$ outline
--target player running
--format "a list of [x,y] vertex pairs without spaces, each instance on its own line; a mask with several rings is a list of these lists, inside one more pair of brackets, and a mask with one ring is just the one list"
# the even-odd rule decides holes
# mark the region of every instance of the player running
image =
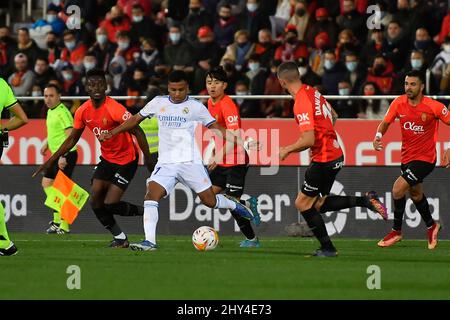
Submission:
[[[222,159],[216,159],[219,163],[213,162],[207,166],[210,171],[209,175],[213,186],[213,190],[215,194],[220,194],[224,189],[227,196],[232,197],[244,204],[246,203],[240,199],[244,191],[245,179],[248,169],[249,158],[244,148],[233,143],[225,141],[222,136],[219,137],[215,136],[215,152],[219,155],[223,155]],[[210,97],[208,100],[208,110],[213,118],[215,118],[218,124],[234,134],[240,134],[241,126],[241,122],[239,110],[235,104],[231,99],[224,91],[227,86],[227,77],[226,73],[222,67],[217,67],[206,74],[206,87]],[[235,213],[231,213],[240,229],[246,238],[240,243],[240,247],[260,247],[259,239],[257,238],[249,220]],[[256,198],[252,197],[248,206],[257,206]],[[260,222],[260,216],[256,215],[254,221],[257,226]]]
[[[49,149],[52,154],[56,152],[70,134],[73,129],[73,119],[72,115],[65,105],[60,101],[61,93],[60,89],[57,85],[49,84],[44,91],[44,100],[48,109],[46,121],[47,133],[47,139],[40,151],[44,156]],[[62,170],[66,176],[71,177],[78,158],[77,146],[74,146],[70,151],[63,155],[48,168],[44,173],[41,184],[44,189],[51,187],[59,170]],[[53,214],[53,220],[49,223],[50,225],[46,232],[48,234],[65,234],[70,232],[69,224],[61,218],[61,213],[55,211]]]
[[[99,221],[114,237],[108,247],[127,248],[129,244],[127,237],[115,220],[113,215],[130,216],[142,216],[143,208],[121,200],[122,196],[133,178],[138,167],[138,153],[130,133],[126,132],[118,135],[114,139],[107,141],[101,141],[101,158],[93,173],[90,202],[91,207]],[[91,98],[78,108],[75,114],[74,125],[70,135],[56,152],[51,156],[49,160],[38,168],[33,177],[43,170],[47,171],[51,164],[69,151],[77,144],[86,126],[90,129],[98,139],[102,132],[107,132],[130,118],[131,114],[119,103],[105,94],[107,86],[104,71],[96,69],[87,72],[86,81],[86,90]],[[148,144],[144,134],[140,128],[135,128],[132,132],[135,136],[144,155],[144,160],[148,167],[152,170]]]
[[[434,249],[437,245],[437,236],[441,225],[432,218],[428,202],[423,190],[423,181],[434,169],[437,157],[436,152],[437,133],[439,120],[450,126],[450,113],[445,105],[423,95],[424,83],[422,74],[417,71],[411,71],[406,75],[404,84],[405,94],[395,99],[391,104],[383,120],[378,127],[373,144],[375,150],[379,151],[383,149],[381,138],[387,131],[390,125],[395,119],[399,117],[402,136],[401,167],[401,174],[394,183],[392,192],[394,201],[394,221],[392,231],[377,243],[379,247],[389,247],[402,240],[402,225],[406,202],[406,193],[409,192],[411,198],[427,227],[428,249]],[[444,166],[449,166],[450,148],[444,155]]]
[[364,207],[372,210],[380,214],[384,220],[388,219],[386,209],[379,199],[375,191],[367,192],[363,197],[347,196],[328,196],[336,176],[342,167],[344,159],[343,153],[338,143],[336,133],[333,127],[334,122],[331,107],[322,95],[315,89],[301,82],[297,65],[293,62],[285,62],[278,67],[277,75],[281,86],[289,92],[295,99],[294,110],[295,119],[299,127],[300,137],[294,144],[280,148],[279,157],[282,161],[291,153],[310,149],[312,161],[305,174],[304,182],[295,202],[296,207],[300,212],[315,236],[322,246],[312,255],[322,257],[337,257],[337,251],[328,235],[324,221],[320,213],[354,207]]
[[198,125],[202,125],[210,129],[220,130],[223,135],[233,142],[236,137],[230,133],[216,123],[216,121],[199,101],[188,97],[188,83],[186,74],[182,71],[173,71],[168,77],[168,96],[158,96],[151,100],[140,112],[118,127],[102,135],[102,139],[110,139],[114,136],[135,127],[147,117],[157,117],[159,130],[158,162],[151,176],[147,181],[147,190],[144,203],[144,222],[145,240],[140,243],[130,244],[131,250],[147,251],[157,249],[156,238],[156,229],[158,218],[158,202],[171,193],[177,182],[181,182],[195,191],[204,205],[211,208],[230,209],[232,213],[253,220],[258,214],[255,207],[249,208],[241,204],[236,198],[228,198],[220,194],[215,195],[212,186],[208,173],[203,165],[202,157],[195,140],[195,130]]
[[[3,109],[9,110],[14,116],[4,125],[0,125],[0,159],[3,153],[3,148],[8,145],[8,132],[19,128],[28,123],[28,119],[20,104],[15,97],[13,91],[4,79],[0,78],[0,121]],[[6,226],[4,209],[2,203],[0,203],[0,256],[9,256],[14,255],[18,252],[17,248],[9,238]],[[4,186],[5,182],[1,182]]]

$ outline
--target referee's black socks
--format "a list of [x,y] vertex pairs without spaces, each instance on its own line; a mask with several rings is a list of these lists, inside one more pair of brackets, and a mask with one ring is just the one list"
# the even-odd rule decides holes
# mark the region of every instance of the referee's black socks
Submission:
[[321,245],[321,249],[329,250],[332,251],[336,251],[336,249],[332,243],[328,235],[324,221],[322,217],[318,211],[313,207],[305,211],[301,212],[302,215],[306,221],[309,227],[315,236],[319,241]]

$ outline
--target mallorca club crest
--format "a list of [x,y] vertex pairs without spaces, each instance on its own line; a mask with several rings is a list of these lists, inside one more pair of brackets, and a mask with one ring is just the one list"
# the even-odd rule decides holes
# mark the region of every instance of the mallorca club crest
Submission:
[[421,119],[424,123],[427,119],[427,117],[426,113],[422,113],[421,115]]

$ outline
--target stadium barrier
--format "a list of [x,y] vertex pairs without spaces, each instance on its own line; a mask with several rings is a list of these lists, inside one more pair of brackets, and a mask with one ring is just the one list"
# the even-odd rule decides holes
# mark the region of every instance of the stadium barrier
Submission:
[[[389,212],[389,221],[383,221],[377,214],[364,209],[355,208],[323,214],[329,233],[334,237],[362,238],[379,239],[391,229],[393,216],[392,184],[400,172],[398,167],[344,167],[338,175],[331,192],[340,195],[359,195],[365,191],[376,190],[386,204]],[[299,221],[300,217],[294,205],[295,199],[304,177],[305,167],[286,166],[280,168],[276,175],[261,175],[258,167],[251,167],[246,178],[246,194],[257,195],[263,223],[255,230],[262,237],[287,235],[286,227]],[[4,204],[9,232],[31,232],[44,233],[52,216],[51,210],[44,206],[45,195],[41,187],[40,178],[32,179],[31,176],[37,166],[0,166],[0,200]],[[203,225],[208,225],[218,229],[220,234],[240,236],[237,226],[229,213],[204,206],[190,189],[178,184],[173,194],[160,202],[158,229],[158,234],[185,235],[188,239],[196,228]],[[449,220],[450,199],[447,194],[450,187],[447,168],[436,168],[425,181],[424,186],[434,219],[439,219],[444,227],[439,237],[443,239],[450,239],[450,229],[445,227]],[[426,248],[426,228],[410,199],[407,200],[403,230],[405,239],[424,239],[424,248]],[[87,204],[80,213],[72,228],[73,233],[106,233]],[[125,193],[124,200],[142,205],[145,192],[145,182],[149,174],[144,167],[140,166],[129,188]],[[116,217],[126,233],[143,234],[142,217]],[[73,178],[82,188],[89,189],[93,166],[76,166]]]

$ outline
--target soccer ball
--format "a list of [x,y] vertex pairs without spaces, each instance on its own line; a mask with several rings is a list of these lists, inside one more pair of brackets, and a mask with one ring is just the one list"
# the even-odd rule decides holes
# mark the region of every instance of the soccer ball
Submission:
[[216,230],[215,229],[208,226],[202,226],[197,229],[194,232],[192,237],[192,241],[194,246],[197,250],[202,251],[212,250],[216,248],[218,244],[219,240],[218,234]]

